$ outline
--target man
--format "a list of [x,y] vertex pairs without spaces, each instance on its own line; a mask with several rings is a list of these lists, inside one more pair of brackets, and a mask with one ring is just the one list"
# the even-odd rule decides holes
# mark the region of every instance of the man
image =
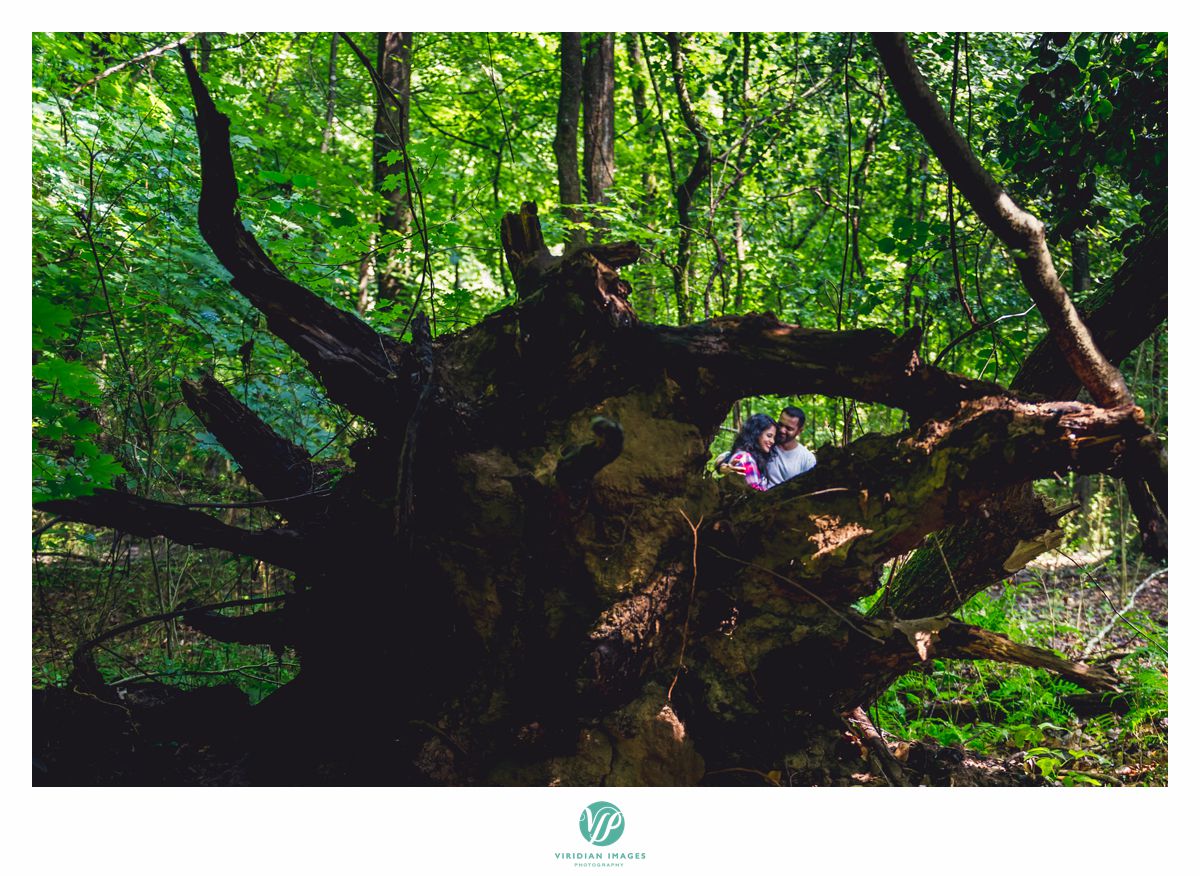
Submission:
[[[817,462],[815,455],[797,440],[805,422],[805,413],[795,406],[786,406],[781,411],[778,418],[774,448],[767,463],[766,476],[768,489],[779,485],[790,479],[814,468]],[[741,465],[733,465],[720,461],[717,467],[721,474],[745,474]]]

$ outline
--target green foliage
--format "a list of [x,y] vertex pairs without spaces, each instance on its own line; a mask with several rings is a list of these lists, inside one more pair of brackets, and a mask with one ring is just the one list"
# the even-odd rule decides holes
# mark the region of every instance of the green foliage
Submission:
[[[1043,670],[1002,664],[932,659],[927,666],[901,677],[875,704],[873,714],[882,729],[903,739],[928,739],[999,757],[1020,757],[1033,775],[1067,786],[1091,786],[1115,782],[1110,776],[1116,768],[1145,761],[1151,765],[1147,776],[1137,775],[1138,782],[1161,783],[1159,749],[1165,748],[1165,734],[1160,731],[1167,714],[1166,654],[1144,645],[1122,659],[1119,670],[1124,681],[1121,694],[1131,705],[1125,715],[1104,714],[1088,719],[1077,718],[1069,698],[1084,692],[1074,684]],[[1041,581],[1011,581],[971,598],[956,617],[1024,643],[1050,649],[1064,641],[1081,642],[1108,618],[1107,613],[1084,619],[1084,629],[1074,628],[1066,617],[1032,607],[1048,593]],[[1151,619],[1138,620],[1142,629],[1158,629]],[[1091,587],[1085,579],[1078,586]]]
[[[1166,77],[1167,51],[1165,34],[1044,34],[1031,42],[1028,80],[1015,99],[1001,111],[1005,120],[999,130],[999,159],[1016,172],[1030,194],[1044,200],[1054,237],[1062,239],[1104,221],[1116,210],[1150,223],[1165,212],[1167,171],[1166,150],[1167,122]],[[1137,235],[1136,227],[1127,229],[1126,242]]]

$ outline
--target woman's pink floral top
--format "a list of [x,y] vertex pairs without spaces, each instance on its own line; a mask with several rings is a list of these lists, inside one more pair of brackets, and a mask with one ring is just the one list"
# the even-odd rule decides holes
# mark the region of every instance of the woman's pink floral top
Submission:
[[769,488],[765,472],[760,472],[753,456],[748,451],[736,451],[727,461],[732,465],[740,465],[744,467],[746,483],[754,490],[765,491]]

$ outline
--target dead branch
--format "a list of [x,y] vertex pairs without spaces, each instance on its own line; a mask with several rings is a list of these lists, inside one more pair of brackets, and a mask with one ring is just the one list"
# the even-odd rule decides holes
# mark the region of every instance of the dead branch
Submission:
[[217,110],[184,45],[180,48],[196,107],[196,124],[201,154],[202,185],[199,206],[199,230],[223,266],[233,275],[231,285],[267,316],[267,328],[305,359],[310,370],[322,381],[332,401],[380,425],[396,426],[411,403],[404,380],[398,378],[405,346],[374,331],[354,315],[332,306],[305,288],[287,279],[244,225],[237,210],[238,188],[229,141],[229,119]]
[[297,571],[320,559],[306,549],[300,535],[294,530],[284,528],[255,531],[250,531],[227,525],[198,511],[189,510],[178,505],[150,500],[110,490],[99,490],[94,495],[39,503],[36,507],[41,510],[59,514],[65,518],[144,537],[160,535],[182,544],[223,549],[235,553],[255,557],[271,564]]
[[103,71],[71,91],[69,96],[74,97],[83,91],[114,74],[119,72],[127,67],[148,59],[166,54],[170,50],[181,47],[197,33],[193,32],[185,35],[179,39],[164,45],[155,48],[112,66]]
[[183,380],[181,386],[185,401],[210,433],[227,449],[249,481],[268,499],[299,496],[316,490],[315,470],[306,451],[281,437],[244,404],[235,398],[226,387],[210,375],[204,375],[199,381]]
[[1090,691],[1117,691],[1118,679],[1107,669],[1061,658],[1049,651],[1013,642],[1006,636],[953,620],[937,634],[933,652],[942,657],[964,657],[1014,663],[1045,669],[1057,673]]
[[1153,573],[1144,579],[1133,592],[1125,606],[1119,610],[1115,611],[1113,616],[1105,626],[1094,636],[1086,642],[1082,655],[1082,659],[1086,660],[1119,622],[1123,620],[1125,615],[1134,608],[1137,598],[1146,587],[1155,579],[1169,571],[1166,567]]

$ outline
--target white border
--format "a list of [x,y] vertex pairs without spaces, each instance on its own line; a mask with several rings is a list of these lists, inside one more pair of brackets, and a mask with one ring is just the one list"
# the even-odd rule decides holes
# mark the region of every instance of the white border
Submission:
[[[1171,714],[1171,788],[1163,789],[1060,790],[646,789],[29,789],[26,762],[28,705],[3,724],[10,866],[17,872],[122,874],[156,871],[211,876],[215,865],[228,873],[582,872],[553,862],[552,852],[571,841],[579,810],[598,798],[621,806],[629,826],[617,847],[645,849],[649,857],[620,872],[825,872],[856,868],[967,869],[977,873],[1051,872],[1061,866],[1101,873],[1157,869],[1183,848],[1182,817],[1193,818],[1184,799],[1195,789],[1195,710],[1190,703],[1196,652],[1188,636],[1176,636],[1170,660],[1178,681]],[[120,10],[72,1],[15,13],[38,29],[168,30],[167,23],[226,30],[364,28],[365,23],[415,29],[630,29],[752,30],[897,28],[950,30],[1066,29],[1083,21],[1092,29],[1170,29],[1172,118],[1175,158],[1170,310],[1176,342],[1169,371],[1177,377],[1171,443],[1176,461],[1176,617],[1188,623],[1195,607],[1188,543],[1196,530],[1192,505],[1195,395],[1191,382],[1197,347],[1188,334],[1195,323],[1190,206],[1196,193],[1187,144],[1194,142],[1195,32],[1176,28],[1176,6],[1104,2],[976,6],[957,4],[855,4],[853,9],[817,4],[782,7],[677,3],[665,6],[619,0],[582,9],[543,1],[519,4],[455,4],[451,9],[399,5],[354,12],[336,23],[326,11],[218,0],[204,4],[198,23],[159,3],[122,3]],[[6,331],[3,411],[26,411],[29,300],[23,286],[29,213],[24,212],[26,141],[19,134],[30,70],[21,46],[4,55],[4,88],[12,90],[13,132],[6,140],[4,235],[11,292]],[[8,703],[28,702],[24,572],[13,574],[4,640]],[[6,558],[27,570],[25,474],[20,475],[5,506]],[[5,463],[25,472],[25,418],[13,416],[3,433]]]

